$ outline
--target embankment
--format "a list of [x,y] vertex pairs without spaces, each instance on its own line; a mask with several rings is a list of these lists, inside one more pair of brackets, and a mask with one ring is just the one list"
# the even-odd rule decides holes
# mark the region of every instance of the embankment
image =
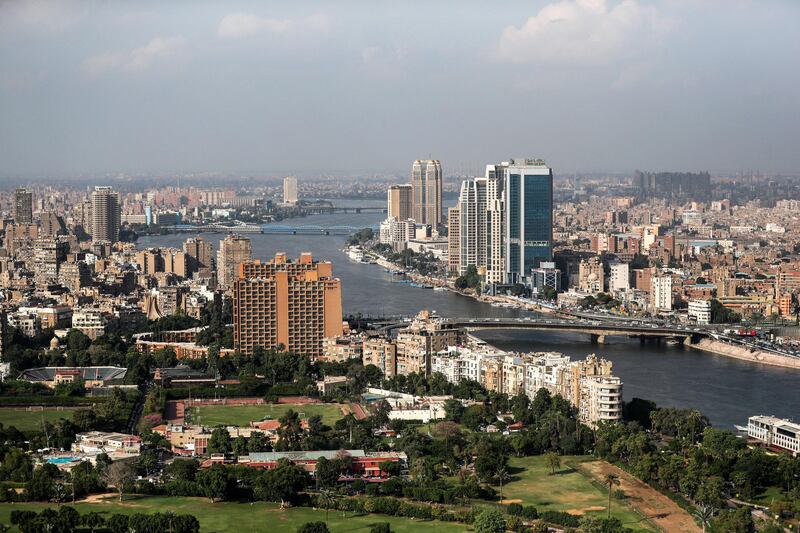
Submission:
[[789,368],[800,369],[800,358],[793,358],[772,353],[761,350],[752,351],[748,348],[713,339],[705,338],[696,343],[685,346],[741,360],[774,366]]

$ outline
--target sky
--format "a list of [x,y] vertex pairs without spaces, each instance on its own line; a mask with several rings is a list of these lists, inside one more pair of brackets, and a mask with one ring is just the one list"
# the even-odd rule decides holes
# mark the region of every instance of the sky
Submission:
[[371,174],[409,171],[414,158],[440,158],[446,173],[482,172],[483,165],[513,157],[543,157],[557,173],[650,170],[787,173],[800,171],[800,0],[582,0],[538,1],[408,0],[215,2],[164,0],[157,2],[0,0],[0,177],[217,172],[231,174]]

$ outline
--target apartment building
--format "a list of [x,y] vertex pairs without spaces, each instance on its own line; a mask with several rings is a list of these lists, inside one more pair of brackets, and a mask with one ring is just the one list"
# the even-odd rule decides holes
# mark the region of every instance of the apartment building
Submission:
[[397,348],[397,374],[407,374],[421,372],[427,375],[430,373],[432,355],[446,349],[450,346],[458,345],[462,335],[460,330],[450,329],[443,327],[443,321],[438,317],[433,316],[427,311],[422,311],[415,318],[408,327],[399,332],[396,340]]
[[233,287],[233,284],[237,277],[238,265],[245,261],[251,260],[252,254],[252,245],[250,239],[239,235],[227,235],[220,243],[220,247],[217,258],[217,267],[218,285],[220,289],[228,291]]
[[668,276],[656,276],[651,279],[651,287],[650,292],[651,304],[651,308],[654,312],[665,311],[671,311],[673,303],[672,294],[672,278]]
[[331,262],[316,262],[310,253],[303,253],[297,261],[289,261],[284,253],[279,253],[266,264],[257,259],[239,264],[239,276],[234,285],[234,348],[243,354],[251,354],[257,346],[267,350],[276,348],[280,345],[288,351],[317,357],[323,355],[323,339],[327,337],[338,337],[343,333],[342,317],[341,284],[339,279],[333,277]]
[[688,306],[688,316],[690,321],[694,321],[696,324],[703,325],[710,324],[712,320],[711,311],[711,302],[707,300],[694,299],[689,301]]
[[592,354],[584,360],[574,361],[560,353],[511,354],[491,349],[450,348],[433,355],[431,367],[432,371],[441,372],[449,382],[456,383],[464,379],[475,379],[488,390],[512,395],[523,394],[532,399],[540,389],[545,389],[566,399],[578,410],[579,419],[591,427],[602,421],[617,421],[622,419],[622,381],[612,374],[612,363]]
[[362,361],[364,365],[373,365],[380,369],[385,378],[391,378],[397,375],[397,343],[390,339],[382,337],[366,338],[362,344]]

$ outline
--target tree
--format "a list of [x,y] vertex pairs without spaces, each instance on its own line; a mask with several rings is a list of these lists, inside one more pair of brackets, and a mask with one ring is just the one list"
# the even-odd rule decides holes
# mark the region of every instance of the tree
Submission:
[[756,531],[755,524],[752,517],[751,511],[749,507],[742,507],[735,510],[730,510],[720,513],[718,517],[713,521],[713,530],[728,533],[753,533]]
[[620,485],[620,479],[618,474],[614,473],[605,474],[604,483],[608,488],[608,519],[612,518],[611,517],[611,504],[612,490],[614,486]]
[[391,525],[387,521],[382,523],[377,523],[372,525],[370,529],[370,533],[391,533]]
[[294,450],[298,449],[302,436],[302,428],[299,414],[290,408],[285,412],[283,416],[279,418],[280,426],[278,430],[279,440],[277,444],[277,448],[282,451],[289,450]]
[[107,485],[112,486],[116,489],[119,495],[119,501],[122,501],[125,488],[125,484],[131,482],[135,476],[134,471],[130,464],[126,462],[117,461],[112,463],[104,471],[102,476]]
[[711,523],[714,516],[715,510],[711,505],[701,504],[694,510],[693,515],[700,524],[702,528],[703,533],[705,533],[706,529]]
[[496,471],[495,477],[499,483],[500,500],[501,504],[504,499],[503,496],[503,484],[507,481],[511,479],[511,477],[507,469],[503,466]]
[[561,465],[560,457],[556,451],[550,451],[545,454],[545,460],[549,467],[551,471],[551,475],[555,475],[557,469],[559,469]]
[[125,490],[125,484],[131,482],[135,478],[135,474],[129,462],[115,461],[108,466],[103,474],[103,480],[109,485],[115,488],[119,494],[119,501],[122,501],[122,497]]
[[128,533],[129,518],[125,515],[119,514],[114,514],[108,519],[107,524],[109,530],[113,533]]
[[324,457],[320,457],[315,468],[315,476],[320,488],[328,488],[335,487],[339,480],[341,472],[341,464],[336,460],[329,460]]
[[253,431],[250,436],[247,443],[247,451],[250,453],[266,452],[271,450],[272,448],[271,444],[264,433],[257,431]]
[[213,430],[208,442],[207,451],[208,454],[217,453],[230,453],[231,449],[231,440],[230,435],[226,428],[222,427],[218,427]]
[[336,501],[335,497],[333,492],[329,490],[323,490],[320,494],[318,500],[319,504],[325,509],[325,523],[327,526],[329,513],[329,509],[335,505]]
[[30,480],[26,483],[25,490],[28,499],[36,501],[48,501],[52,499],[54,494],[57,479],[59,474],[56,466],[48,463],[35,469]]
[[456,423],[460,422],[464,413],[464,407],[461,401],[457,399],[450,399],[445,401],[444,407],[447,420],[449,420]]
[[623,417],[625,421],[630,421],[637,422],[645,429],[650,429],[652,423],[651,420],[651,413],[656,410],[657,407],[655,402],[634,397],[633,399],[623,404]]
[[194,481],[198,470],[198,462],[193,459],[185,459],[177,458],[165,467],[163,473],[166,478],[170,480],[185,481]]
[[286,503],[296,497],[305,488],[307,481],[307,477],[304,471],[299,467],[285,459],[281,459],[275,469],[264,472],[257,478],[254,484],[254,494],[258,499],[268,501],[279,501],[281,504],[281,508],[285,507]]
[[226,499],[232,490],[233,483],[231,478],[228,474],[226,467],[221,464],[214,464],[211,468],[199,472],[197,476],[197,480],[205,496],[209,498],[212,503]]
[[172,524],[173,528],[172,533],[200,533],[200,525],[198,520],[195,516],[187,514],[182,514],[174,517]]
[[329,529],[325,523],[320,521],[314,522],[308,522],[304,524],[298,528],[297,533],[330,533]]
[[708,505],[719,508],[724,502],[724,493],[725,489],[724,484],[724,480],[718,476],[710,476],[702,481],[695,496],[696,500]]
[[506,529],[506,522],[501,512],[496,509],[487,509],[478,514],[473,524],[473,530],[477,533],[505,533]]
[[106,524],[102,514],[92,511],[82,516],[81,520],[83,525],[89,528],[92,533],[94,532],[94,530],[102,527]]
[[552,301],[556,300],[557,296],[557,290],[549,285],[545,285],[542,291],[542,295],[545,300]]

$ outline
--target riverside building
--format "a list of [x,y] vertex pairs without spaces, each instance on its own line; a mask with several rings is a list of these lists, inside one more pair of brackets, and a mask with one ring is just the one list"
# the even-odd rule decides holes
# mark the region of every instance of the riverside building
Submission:
[[579,419],[587,425],[593,426],[602,421],[618,421],[622,419],[622,383],[619,377],[613,375],[611,362],[591,354],[585,360],[573,361],[567,356],[556,352],[536,353],[509,353],[486,347],[479,348],[450,346],[432,356],[431,372],[440,372],[450,383],[457,383],[463,380],[475,380],[489,390],[510,395],[523,394],[532,399],[541,388],[568,400],[578,411]]
[[443,222],[442,211],[442,170],[440,160],[416,160],[412,166],[412,174],[411,178],[413,219],[418,223],[431,225],[435,229]]

